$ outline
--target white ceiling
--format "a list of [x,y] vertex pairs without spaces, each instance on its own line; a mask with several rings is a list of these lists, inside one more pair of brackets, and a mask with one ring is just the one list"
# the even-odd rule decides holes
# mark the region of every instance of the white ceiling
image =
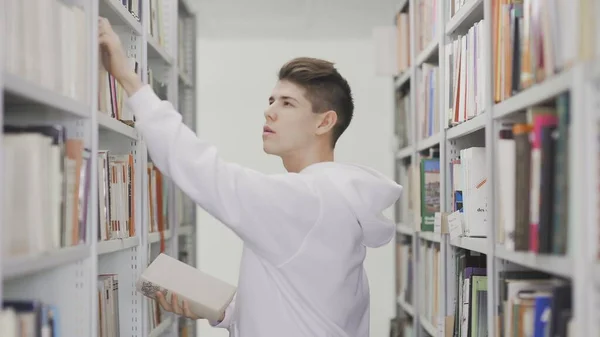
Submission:
[[374,26],[392,24],[396,4],[400,0],[187,0],[194,8],[197,15],[199,35],[203,37],[224,38],[341,38],[350,38],[369,37]]

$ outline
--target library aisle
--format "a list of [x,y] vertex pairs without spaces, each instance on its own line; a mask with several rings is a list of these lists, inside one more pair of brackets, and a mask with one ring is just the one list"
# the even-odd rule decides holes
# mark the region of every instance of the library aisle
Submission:
[[599,94],[600,84],[600,28],[596,23],[600,8],[597,1],[525,0],[401,0],[395,14],[396,69],[395,88],[396,180],[407,189],[396,207],[396,289],[397,315],[392,322],[392,336],[480,337],[547,336],[600,336],[600,330],[600,180],[600,114]]
[[0,312],[0,337],[21,336],[195,336],[195,324],[164,312],[136,291],[136,283],[141,272],[161,252],[175,257],[191,265],[195,265],[195,205],[154,166],[141,136],[135,130],[135,117],[124,105],[125,91],[99,64],[97,31],[99,16],[108,18],[124,45],[132,69],[164,99],[169,100],[181,113],[185,123],[195,130],[195,62],[196,18],[187,1],[155,0],[5,0],[1,15],[0,38],[2,61],[0,106],[2,123],[0,184],[2,188],[0,250],[0,298],[4,307]]
[[[397,13],[393,12],[396,70],[394,85],[395,179],[406,188],[395,209],[397,227],[395,244],[396,316],[392,321],[390,337],[546,337],[600,336],[600,23],[600,3],[595,0],[397,0]],[[158,305],[135,290],[138,277],[160,252],[196,266],[196,213],[194,203],[154,166],[143,139],[134,127],[137,120],[124,104],[125,91],[99,64],[97,29],[98,17],[108,18],[126,49],[132,70],[162,98],[173,103],[190,129],[196,130],[196,14],[187,0],[3,0],[0,24],[0,116],[3,126],[0,139],[0,184],[2,188],[0,250],[0,336],[117,337],[197,336],[194,322],[162,311]]]

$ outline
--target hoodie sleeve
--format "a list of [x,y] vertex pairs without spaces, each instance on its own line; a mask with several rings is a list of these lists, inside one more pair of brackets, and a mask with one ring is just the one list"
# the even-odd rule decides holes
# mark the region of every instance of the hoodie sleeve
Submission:
[[319,200],[309,180],[310,176],[291,173],[276,175],[268,175],[224,161],[219,156],[215,147],[197,137],[182,121],[182,117],[168,101],[162,101],[147,84],[139,90],[127,100],[127,105],[136,115],[136,127],[142,135],[154,164],[194,201],[209,213],[231,229],[254,251],[278,265],[293,256],[316,221],[320,211]]
[[230,329],[233,320],[232,317],[235,310],[235,305],[237,294],[235,294],[232,300],[227,307],[225,311],[224,319],[220,322],[213,321],[209,321],[209,324],[213,327],[217,328]]

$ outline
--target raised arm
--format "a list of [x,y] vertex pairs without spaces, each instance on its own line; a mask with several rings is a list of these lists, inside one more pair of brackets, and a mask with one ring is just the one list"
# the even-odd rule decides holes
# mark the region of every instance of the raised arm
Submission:
[[256,252],[270,259],[276,264],[280,263],[291,256],[299,247],[305,236],[316,221],[319,213],[319,203],[317,195],[313,191],[307,177],[298,174],[268,175],[224,161],[219,156],[215,147],[197,137],[188,127],[183,124],[181,115],[175,111],[169,102],[160,100],[148,86],[144,86],[128,99],[127,103],[137,116],[136,127],[143,135],[154,164],[198,204],[230,228]]
[[263,256],[278,265],[293,256],[316,221],[320,211],[318,196],[311,187],[310,177],[298,174],[268,175],[224,161],[219,156],[215,147],[195,135],[182,121],[182,117],[169,102],[160,100],[148,85],[143,85],[137,76],[127,69],[127,62],[118,38],[107,21],[101,20],[99,30],[105,68],[124,86],[130,97],[126,102],[136,116],[136,127],[143,136],[154,164],[199,205],[234,231],[254,252]]

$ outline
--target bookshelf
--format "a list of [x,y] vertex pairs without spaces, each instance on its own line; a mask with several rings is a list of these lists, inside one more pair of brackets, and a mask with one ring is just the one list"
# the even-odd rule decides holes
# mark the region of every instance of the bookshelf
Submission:
[[[600,95],[600,27],[591,18],[600,11],[600,6],[592,1],[420,0],[399,0],[393,18],[397,33],[397,64],[394,76],[395,100],[395,180],[406,188],[396,207],[396,316],[393,325],[394,336],[437,337],[461,335],[499,337],[512,336],[513,322],[533,329],[532,321],[519,314],[516,319],[506,317],[506,309],[527,312],[548,307],[547,298],[556,305],[554,314],[570,325],[552,327],[567,331],[566,336],[595,335],[600,329],[600,200],[598,194],[600,183]],[[529,4],[557,20],[540,19],[539,42],[545,63],[523,56],[524,52],[537,53],[521,45],[518,57],[513,57],[509,38],[517,21],[521,28],[520,40],[534,35],[523,35],[536,12],[527,10]],[[526,124],[535,124],[548,136],[544,140]],[[517,295],[517,289],[532,289],[533,295]],[[542,158],[552,170],[541,170]],[[407,63],[403,50],[410,50]],[[517,80],[510,78],[516,68]]]
[[196,47],[196,16],[187,0],[37,0],[28,8],[19,0],[6,0],[0,23],[0,89],[0,119],[3,124],[0,153],[2,166],[0,177],[2,187],[0,250],[0,298],[6,310],[0,310],[0,336],[12,336],[9,326],[31,313],[45,322],[53,321],[61,336],[150,336],[195,336],[195,323],[170,314],[156,311],[155,305],[136,291],[135,284],[141,272],[161,251],[192,265],[196,265],[196,221],[195,204],[153,166],[143,138],[133,127],[135,120],[124,104],[125,93],[99,65],[97,27],[98,17],[107,17],[123,43],[133,69],[165,99],[169,100],[183,116],[183,122],[195,131]]

